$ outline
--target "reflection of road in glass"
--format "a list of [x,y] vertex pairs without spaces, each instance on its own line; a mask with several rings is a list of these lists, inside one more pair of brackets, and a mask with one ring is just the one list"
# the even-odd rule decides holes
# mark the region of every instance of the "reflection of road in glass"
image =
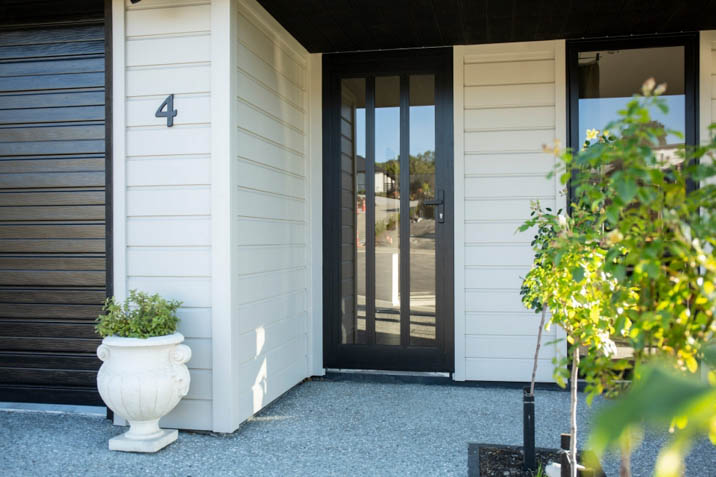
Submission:
[[[426,238],[411,238],[411,307],[410,332],[412,345],[435,345],[436,334],[435,321],[436,304],[435,293],[435,260],[434,237]],[[397,248],[377,245],[376,250],[376,334],[380,334],[382,339],[376,340],[383,344],[400,344],[400,306],[393,306],[393,282],[392,278],[393,254],[398,252]],[[365,282],[359,281],[357,292],[357,302],[358,306],[357,327],[359,332],[365,332]],[[357,267],[365,270],[365,247],[360,247],[357,251]]]

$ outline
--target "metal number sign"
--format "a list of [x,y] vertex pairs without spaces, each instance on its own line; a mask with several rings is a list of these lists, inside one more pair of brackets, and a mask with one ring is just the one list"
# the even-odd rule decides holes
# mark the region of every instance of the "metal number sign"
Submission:
[[167,127],[172,127],[174,117],[177,116],[178,112],[174,107],[174,94],[170,94],[161,104],[155,113],[155,117],[161,118],[162,117],[166,117],[167,123]]

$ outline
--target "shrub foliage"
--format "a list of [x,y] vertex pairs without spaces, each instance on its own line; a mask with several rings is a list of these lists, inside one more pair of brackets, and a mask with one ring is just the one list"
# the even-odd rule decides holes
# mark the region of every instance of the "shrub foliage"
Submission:
[[151,295],[147,293],[135,290],[131,290],[127,299],[122,303],[118,302],[115,297],[111,297],[106,300],[103,309],[104,313],[97,318],[96,332],[103,337],[115,335],[121,337],[144,338],[173,334],[176,330],[179,319],[176,314],[176,310],[181,306],[181,301],[165,300],[157,294]]

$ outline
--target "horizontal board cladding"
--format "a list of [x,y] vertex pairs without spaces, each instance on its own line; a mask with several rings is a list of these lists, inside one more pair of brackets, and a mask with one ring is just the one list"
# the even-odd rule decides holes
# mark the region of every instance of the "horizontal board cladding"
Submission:
[[517,153],[502,153],[498,154],[490,153],[467,153],[465,156],[465,174],[470,175],[489,175],[500,176],[524,174],[539,174],[545,177],[554,167],[554,158],[551,154],[540,152],[519,152]]
[[[239,396],[239,412],[241,416],[250,416],[265,407],[305,377],[305,362],[301,361],[297,361],[282,370],[278,370],[273,367],[271,369],[271,379],[267,379],[268,367],[258,373],[252,370],[247,371],[243,376],[249,376],[242,381],[241,392]],[[250,377],[254,375],[258,376],[255,382],[251,382]]]
[[306,246],[302,244],[300,245],[276,246],[240,247],[237,252],[238,268],[238,275],[244,275],[283,270],[304,266],[306,264],[307,256]]
[[[529,270],[533,256],[530,244],[536,231],[518,232],[519,225],[530,216],[532,202],[539,201],[542,206],[554,209],[560,200],[555,179],[546,177],[554,166],[554,157],[542,150],[565,132],[559,131],[562,101],[559,97],[564,81],[556,52],[558,42],[537,42],[533,43],[472,46],[466,48],[463,59],[464,195],[464,216],[465,350],[467,379],[490,381],[529,381],[539,319],[522,305],[519,292],[523,278]],[[537,380],[552,381],[551,360],[557,350],[553,345],[541,350],[541,369]],[[547,335],[551,341],[556,336],[554,328]]]
[[471,86],[465,87],[464,94],[464,104],[467,109],[480,108],[515,107],[538,106],[553,106],[555,103],[555,97],[554,84],[545,83],[543,84],[527,84],[488,86]]
[[[144,157],[134,158],[126,162],[126,169],[127,181],[135,186],[187,186],[210,185],[210,159],[208,155],[184,156]],[[172,174],[166,174],[169,170]]]
[[255,359],[258,356],[267,354],[276,349],[281,347],[295,339],[302,334],[305,317],[303,314],[294,315],[282,320],[273,322],[264,327],[257,328],[243,334],[239,337],[237,347],[238,353],[237,362],[242,363]]
[[165,248],[155,247],[129,247],[127,251],[127,267],[132,270],[133,276],[161,276],[184,277],[207,277],[211,276],[210,260],[211,256],[209,247],[169,247]]
[[[488,340],[490,336],[536,336],[538,332],[540,318],[540,314],[525,310],[524,312],[495,312],[491,313],[485,312],[476,313],[472,312],[466,315],[466,334],[469,336],[480,336]],[[543,331],[543,337],[551,337],[548,341],[555,337],[556,327],[551,327],[549,331]],[[534,353],[534,346],[532,350]]]
[[199,216],[192,217],[133,217],[127,219],[127,246],[152,246],[156,247],[167,246],[210,246],[211,242],[210,235],[211,222],[209,217]]
[[125,33],[128,38],[145,36],[150,37],[165,35],[173,35],[202,32],[211,32],[211,6],[207,0],[193,5],[165,5],[161,8],[129,8],[125,15]]
[[240,326],[239,332],[243,334],[268,326],[275,322],[302,315],[307,306],[306,295],[306,291],[300,290],[281,295],[269,297],[269,299],[261,300],[239,305],[236,311]]
[[252,133],[250,131],[238,130],[237,135],[237,157],[246,159],[301,176],[305,175],[306,166],[304,160],[303,153],[292,151]]
[[[466,379],[478,381],[494,381],[503,382],[507,381],[516,382],[530,382],[533,365],[533,357],[528,358],[466,358]],[[539,359],[536,377],[536,382],[553,382],[553,367],[551,359]]]
[[211,38],[208,32],[193,34],[185,34],[181,36],[176,36],[157,38],[133,38],[128,40],[125,47],[126,63],[127,67],[150,66],[206,62],[211,53]]
[[128,217],[151,216],[206,216],[210,214],[210,189],[208,185],[192,186],[146,186],[129,188],[126,195],[126,204]]
[[[465,203],[465,215],[473,221],[521,221],[529,218],[535,200],[528,198],[518,198],[510,197],[502,199],[495,198],[485,199],[472,199],[468,198]],[[555,201],[552,199],[538,201],[541,206],[555,210]]]
[[[186,335],[185,343],[193,349],[189,364],[192,380],[189,395],[161,422],[164,426],[207,430],[212,428],[212,352],[211,329],[212,312],[211,291],[211,40],[211,3],[206,0],[156,0],[134,4],[125,2],[125,93],[124,104],[126,161],[125,165],[126,289],[139,289],[181,301],[179,331]],[[169,94],[174,94],[174,107],[177,111],[173,127],[167,127],[166,118],[155,117],[156,110]]]
[[233,45],[235,68],[232,74],[236,118],[234,127],[236,159],[232,164],[232,212],[235,234],[232,243],[232,275],[235,282],[233,311],[238,320],[240,334],[237,346],[239,366],[239,414],[242,420],[252,415],[306,376],[307,356],[308,284],[308,182],[306,174],[308,168],[306,95],[307,75],[307,53],[277,24],[254,3],[238,0],[233,25],[238,35]]
[[303,176],[287,172],[283,170],[273,168],[261,163],[251,162],[244,160],[239,160],[236,165],[237,169],[237,185],[244,189],[253,189],[259,191],[288,196],[294,198],[301,199],[305,196],[306,180]]

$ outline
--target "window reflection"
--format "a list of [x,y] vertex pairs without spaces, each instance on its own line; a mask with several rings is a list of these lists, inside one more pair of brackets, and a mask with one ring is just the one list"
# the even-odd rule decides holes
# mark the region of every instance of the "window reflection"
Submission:
[[[578,102],[579,146],[584,145],[587,129],[603,129],[607,123],[616,119],[634,95],[641,92],[641,85],[649,78],[654,78],[658,84],[667,82],[667,89],[662,98],[668,106],[668,114],[657,109],[650,111],[653,122],[652,126],[664,130],[655,151],[664,159],[673,163],[678,161],[676,154],[677,149],[684,141],[673,134],[667,134],[668,129],[685,132],[685,50],[683,46],[666,47],[614,50],[586,51],[580,52],[578,56],[578,72],[579,98]],[[632,351],[620,337],[614,336],[618,350],[616,358],[624,358],[632,355]]]
[[425,205],[425,200],[436,198],[435,153],[435,84],[433,75],[412,75],[409,82],[410,94],[409,125],[410,148],[409,152],[410,174],[410,344],[414,346],[436,346],[436,290],[435,286],[436,264],[436,236],[435,207]]
[[365,118],[365,79],[342,79],[341,86],[341,228],[341,305],[342,314],[341,339],[343,344],[366,344],[366,291],[365,256],[366,234],[365,153],[366,127]]
[[375,264],[376,316],[375,327],[377,344],[400,345],[400,281],[399,277],[400,261],[400,202],[401,186],[399,182],[400,173],[400,79],[397,75],[375,78]]
[[652,76],[658,83],[667,83],[667,91],[662,97],[668,106],[668,114],[657,109],[651,112],[654,126],[665,130],[657,150],[669,158],[675,156],[676,149],[684,141],[673,134],[667,134],[667,130],[685,131],[685,87],[684,46],[668,47],[591,51],[580,52],[578,72],[579,94],[579,145],[584,144],[587,129],[601,129],[609,122],[618,117],[618,111],[624,109],[634,94],[639,93],[643,82]]

